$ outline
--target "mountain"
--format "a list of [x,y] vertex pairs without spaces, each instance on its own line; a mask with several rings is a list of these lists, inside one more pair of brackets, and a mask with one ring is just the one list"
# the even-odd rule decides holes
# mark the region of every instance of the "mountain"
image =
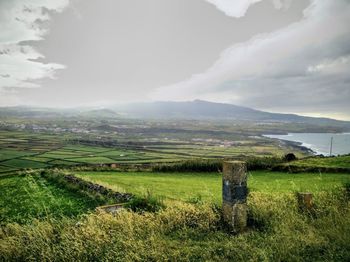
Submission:
[[6,107],[0,108],[0,117],[9,117],[32,118],[57,118],[74,117],[97,118],[115,118],[119,117],[118,113],[111,109],[101,108],[103,109],[79,108],[60,109],[56,108],[44,108],[24,106],[20,106],[16,107]]
[[105,109],[97,109],[85,111],[79,113],[79,116],[83,117],[98,118],[114,118],[119,117],[119,114],[113,110],[103,108]]
[[9,117],[13,116],[27,118],[46,118],[65,117],[106,118],[112,119],[117,118],[161,119],[159,120],[169,119],[200,120],[234,120],[241,121],[264,122],[299,123],[303,123],[311,125],[320,125],[334,127],[341,127],[345,130],[350,130],[350,122],[337,120],[326,118],[317,118],[301,116],[294,114],[289,114],[271,113],[231,104],[217,103],[199,100],[180,102],[164,101],[160,102],[138,103],[114,106],[106,108],[85,108],[63,109],[24,107],[8,107],[0,108],[0,117]]
[[71,112],[71,110],[58,109],[48,108],[33,107],[27,106],[15,106],[13,107],[0,107],[0,117],[10,117],[31,118],[50,118],[65,117],[70,116],[76,112]]
[[301,116],[294,114],[289,114],[271,113],[240,106],[229,104],[211,102],[200,100],[193,100],[195,101],[181,102],[173,102],[169,101],[161,102],[141,103],[129,104],[122,106],[117,106],[112,109],[125,116],[138,118],[169,119],[225,119],[236,120],[259,121],[295,122],[314,124],[327,124],[331,125],[344,124],[350,126],[350,122],[342,121],[326,118],[318,118]]

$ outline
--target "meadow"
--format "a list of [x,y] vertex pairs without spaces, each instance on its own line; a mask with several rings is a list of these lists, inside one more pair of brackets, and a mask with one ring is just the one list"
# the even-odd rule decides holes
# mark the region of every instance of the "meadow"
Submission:
[[[222,173],[177,173],[133,172],[77,172],[75,175],[89,181],[100,184],[120,192],[128,192],[140,195],[144,195],[150,193],[156,196],[170,200],[190,201],[195,199],[199,199],[210,202],[221,203],[222,181]],[[257,171],[252,171],[248,173],[248,185],[250,192],[254,192],[267,193],[273,195],[285,193],[293,193],[298,191],[311,192],[315,193],[325,191],[330,191],[342,185],[350,182],[350,174],[312,173],[304,173],[292,174],[279,172]]]
[[350,155],[342,155],[344,156],[330,157],[307,157],[293,162],[292,164],[296,166],[305,167],[325,167],[346,168],[350,168]]

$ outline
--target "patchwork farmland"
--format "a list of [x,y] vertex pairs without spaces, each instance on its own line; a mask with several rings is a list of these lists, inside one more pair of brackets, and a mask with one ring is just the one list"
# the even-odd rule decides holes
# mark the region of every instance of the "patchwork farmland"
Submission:
[[[259,141],[252,139],[239,140],[232,144],[224,146],[208,140],[206,142],[200,141],[174,140],[164,140],[163,142],[151,143],[152,142],[132,144],[125,142],[114,145],[103,146],[103,143],[97,145],[81,144],[73,134],[58,136],[53,134],[25,132],[16,132],[0,131],[0,174],[18,170],[29,169],[53,167],[65,167],[91,165],[128,164],[170,163],[188,159],[219,159],[246,156],[261,156],[282,155],[291,149],[287,146],[282,148],[276,144],[265,141]],[[298,155],[304,155],[306,152],[299,151]]]

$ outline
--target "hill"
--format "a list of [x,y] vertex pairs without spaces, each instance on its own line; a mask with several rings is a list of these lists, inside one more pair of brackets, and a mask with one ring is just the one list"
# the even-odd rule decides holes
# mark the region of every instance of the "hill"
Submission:
[[292,122],[306,123],[310,124],[339,125],[344,125],[350,127],[350,122],[342,121],[326,118],[321,118],[307,117],[294,114],[283,114],[266,112],[246,107],[239,106],[231,104],[217,103],[200,100],[193,100],[195,101],[180,102],[164,101],[158,102],[129,104],[122,106],[115,106],[113,109],[126,116],[138,118],[154,118],[167,119],[171,118],[180,119],[224,119],[237,120],[260,121]]
[[0,117],[44,118],[67,117],[101,118],[121,118],[152,119],[167,120],[165,119],[184,120],[229,120],[259,122],[298,123],[310,125],[325,126],[338,128],[334,131],[339,132],[339,128],[344,131],[350,131],[350,122],[337,120],[328,118],[321,118],[307,117],[294,114],[290,114],[272,113],[235,105],[222,103],[217,103],[200,100],[183,102],[164,101],[144,103],[133,103],[122,105],[117,105],[109,107],[96,109],[92,108],[59,109],[49,108],[15,107],[8,107],[0,108]]

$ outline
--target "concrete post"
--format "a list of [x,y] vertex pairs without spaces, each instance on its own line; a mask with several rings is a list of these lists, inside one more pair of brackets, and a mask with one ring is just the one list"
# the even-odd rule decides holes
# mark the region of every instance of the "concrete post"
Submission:
[[297,193],[298,203],[299,209],[304,211],[307,210],[311,210],[313,206],[313,202],[312,200],[313,196],[312,193],[306,192],[299,192]]
[[223,203],[222,207],[223,211],[223,219],[234,233],[238,233],[244,231],[247,225],[247,206],[246,202],[248,193],[247,184],[247,167],[245,162],[241,161],[224,161],[223,166],[223,187],[222,191],[223,195]]

